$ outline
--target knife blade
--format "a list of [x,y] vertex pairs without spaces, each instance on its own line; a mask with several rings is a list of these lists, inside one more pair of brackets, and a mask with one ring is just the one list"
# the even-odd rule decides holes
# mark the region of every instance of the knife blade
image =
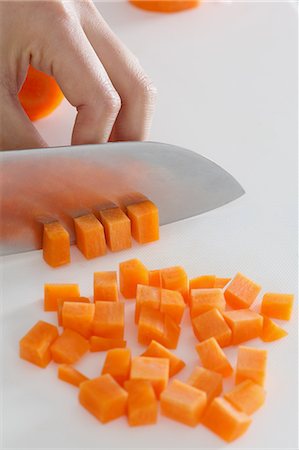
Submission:
[[10,254],[42,248],[42,224],[52,220],[59,220],[66,226],[74,240],[72,217],[107,206],[111,203],[122,204],[122,199],[142,194],[152,200],[159,208],[160,224],[163,225],[203,213],[221,206],[245,194],[243,188],[229,173],[212,161],[192,151],[169,144],[154,142],[117,142],[97,145],[87,145],[0,152],[0,203],[1,211],[0,238],[0,255]]

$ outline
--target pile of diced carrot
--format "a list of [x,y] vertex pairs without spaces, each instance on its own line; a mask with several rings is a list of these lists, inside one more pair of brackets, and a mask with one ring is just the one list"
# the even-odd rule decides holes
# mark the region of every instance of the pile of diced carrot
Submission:
[[[81,295],[77,284],[46,284],[44,292],[44,311],[57,311],[57,321],[63,330],[60,334],[57,327],[41,320],[20,340],[20,357],[41,367],[46,367],[52,359],[58,365],[58,378],[79,387],[79,402],[103,424],[126,414],[129,425],[134,426],[157,423],[159,401],[162,414],[172,419],[193,427],[201,423],[227,442],[233,441],[247,430],[252,420],[251,415],[264,404],[266,394],[264,387],[266,373],[267,351],[242,344],[254,338],[260,338],[267,343],[284,337],[288,333],[271,319],[290,320],[294,298],[292,294],[264,293],[258,313],[251,308],[262,287],[239,272],[233,279],[207,275],[189,280],[185,270],[179,266],[150,271],[137,258],[119,264],[119,285],[116,272],[94,272],[93,301]],[[182,317],[188,309],[192,327],[198,342],[195,348],[201,362],[184,381],[177,379],[169,380],[181,371],[186,365],[172,350],[176,348],[180,339]],[[135,299],[135,322],[138,329],[138,342],[146,347],[142,354],[132,357],[130,349],[126,347],[125,334],[125,301],[120,300],[119,291],[125,299]],[[90,380],[72,366],[88,351],[94,352],[107,351],[101,373]],[[234,369],[222,348],[237,344],[237,363]],[[235,387],[222,395],[224,378],[234,376]]]

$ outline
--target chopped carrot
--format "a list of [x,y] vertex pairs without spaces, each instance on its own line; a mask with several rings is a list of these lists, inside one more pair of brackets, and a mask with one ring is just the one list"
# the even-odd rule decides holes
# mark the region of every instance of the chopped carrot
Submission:
[[249,308],[256,298],[261,290],[261,286],[251,280],[239,272],[233,279],[229,285],[224,292],[225,299],[227,303],[231,308],[236,309],[240,309]]
[[133,5],[137,7],[145,10],[166,13],[173,13],[196,7],[200,4],[200,0],[129,0]]
[[277,325],[274,321],[269,318],[265,316],[263,318],[263,329],[261,335],[261,339],[265,342],[271,342],[282,338],[288,335],[288,333],[283,329]]
[[94,301],[118,301],[117,273],[114,271],[107,271],[103,272],[94,272]]
[[170,349],[174,349],[177,347],[179,338],[180,336],[181,329],[180,327],[169,315],[165,314],[164,319],[164,334],[161,343],[165,346]]
[[266,393],[262,386],[259,385],[250,380],[244,380],[230,391],[224,394],[224,398],[228,401],[237,409],[249,415],[253,414],[257,410],[263,405],[265,401]]
[[192,289],[203,289],[214,288],[215,286],[216,275],[203,275],[192,279],[190,279],[189,284],[190,291]]
[[124,335],[124,303],[120,302],[106,302],[102,301],[95,303],[95,311],[93,323],[92,330],[93,335],[108,338],[123,339]]
[[130,349],[126,348],[116,348],[114,349],[108,350],[104,363],[102,371],[102,375],[108,373],[121,385],[128,379],[130,375],[131,359],[131,353]]
[[135,323],[138,323],[140,314],[140,310],[142,306],[147,306],[157,310],[160,309],[160,296],[161,298],[160,288],[144,285],[138,284],[136,293],[135,316]]
[[27,333],[20,341],[19,346],[19,353],[21,358],[26,360],[42,368],[44,368],[48,365],[52,358],[50,348],[53,342],[57,339],[58,335],[57,327],[53,325],[43,321],[38,321]]
[[137,285],[140,284],[144,285],[148,285],[148,271],[146,267],[142,263],[139,259],[130,259],[132,260],[125,261],[119,264],[119,275],[120,291],[125,298],[135,298],[136,296]]
[[130,379],[134,380],[134,379],[150,381],[158,398],[167,385],[169,377],[169,359],[165,358],[148,357],[144,356],[139,356],[132,359],[131,366]]
[[205,312],[214,308],[217,308],[220,312],[224,311],[225,307],[225,302],[224,295],[221,289],[217,288],[209,288],[203,289],[191,289],[190,294],[190,311],[191,319]]
[[236,372],[236,384],[238,384],[244,380],[249,379],[263,387],[265,379],[266,372],[267,354],[266,350],[243,346],[239,346],[238,351],[237,363]]
[[169,377],[173,376],[183,369],[185,365],[184,361],[179,358],[173,353],[168,350],[170,349],[168,349],[158,342],[154,340],[153,339],[145,352],[143,352],[141,356],[145,356],[165,358],[169,359]]
[[205,392],[207,396],[207,403],[209,403],[217,396],[221,395],[223,387],[223,379],[222,375],[213,371],[207,369],[203,367],[195,367],[195,368],[187,380],[186,383],[192,386]]
[[232,367],[223,351],[214,337],[212,337],[196,345],[196,350],[199,356],[202,363],[203,367],[221,374],[224,377],[230,376],[233,371]]
[[161,410],[162,414],[172,419],[183,423],[192,427],[196,426],[199,423],[207,403],[207,396],[205,392],[176,379],[161,393],[160,401],[161,399]]
[[165,315],[159,310],[151,308],[147,306],[142,306],[140,312],[138,324],[138,342],[144,345],[149,345],[152,340],[155,340],[162,343],[164,339],[165,329],[164,322],[165,324]]
[[44,311],[57,311],[58,307],[57,302],[58,299],[76,297],[80,297],[80,293],[78,284],[44,284]]
[[58,298],[57,301],[57,311],[58,325],[62,326],[62,310],[64,302],[73,302],[86,303],[90,303],[90,302],[89,298],[85,297],[72,297],[68,298]]
[[149,286],[156,287],[161,287],[161,270],[152,270],[148,272],[149,276],[149,283],[148,281]]
[[182,295],[187,304],[189,297],[189,284],[187,275],[185,271],[182,267],[178,266],[167,268],[161,270],[161,278],[162,288],[179,291]]
[[78,361],[89,349],[89,344],[87,340],[78,333],[74,331],[69,329],[65,329],[61,335],[57,338],[50,348],[53,360],[58,363],[63,363],[72,364]]
[[269,317],[278,319],[283,320],[290,320],[294,301],[294,295],[290,294],[272,293],[266,293],[263,297],[261,307],[261,313]]
[[106,246],[105,235],[103,226],[96,217],[92,214],[89,214],[75,218],[74,219],[75,230],[76,236],[76,243],[79,249],[86,258],[89,259],[104,255],[106,252]]
[[217,397],[212,401],[202,419],[202,424],[204,425],[220,437],[227,442],[232,442],[246,432],[252,420],[247,414],[239,411],[230,404],[225,398]]
[[131,221],[131,229],[133,238],[138,242],[142,244],[151,242],[155,241],[159,239],[159,216],[158,209],[155,204],[148,200],[139,203],[131,204],[127,206],[126,211],[128,216]]
[[161,297],[160,310],[165,313],[174,320],[178,324],[181,322],[185,308],[185,302],[180,292],[166,289],[161,289]]
[[259,314],[249,309],[239,309],[235,310],[223,312],[223,316],[232,331],[232,339],[231,344],[235,345],[261,336],[262,331],[263,327],[263,317]]
[[115,252],[130,248],[132,244],[131,237],[131,224],[129,219],[123,211],[118,207],[106,209],[99,212],[99,217],[104,227],[106,240],[108,246],[111,251]]
[[79,400],[82,406],[84,407],[100,421],[106,423],[119,417],[125,414],[127,406],[128,393],[116,382],[110,374],[106,374],[97,378],[86,381],[80,384]]
[[90,351],[93,352],[105,351],[116,348],[122,348],[126,347],[126,341],[122,339],[118,338],[105,338],[97,336],[91,336],[90,341],[89,339],[90,347]]
[[61,364],[58,368],[58,378],[73,385],[77,387],[79,387],[82,382],[88,380],[88,378],[80,372],[75,369],[75,368],[68,364]]
[[216,277],[214,285],[214,288],[224,288],[231,280],[231,278],[220,278]]
[[221,347],[224,347],[230,345],[232,336],[232,332],[230,328],[227,324],[222,315],[218,309],[214,308],[192,319],[192,324],[193,330],[195,335],[199,341],[203,341],[211,337],[215,338]]
[[70,329],[76,331],[84,337],[89,338],[92,333],[92,326],[94,318],[95,312],[95,306],[93,303],[75,302],[64,302],[62,309],[62,327]]
[[138,426],[142,425],[153,424],[157,422],[158,404],[154,389],[153,388],[151,382],[147,380],[131,379],[124,382],[124,387],[128,393],[128,406],[127,410],[128,418],[128,422],[130,426]]
[[43,257],[46,263],[53,267],[57,267],[66,264],[70,262],[70,236],[67,230],[58,222],[51,222],[53,223],[44,224],[43,237]]

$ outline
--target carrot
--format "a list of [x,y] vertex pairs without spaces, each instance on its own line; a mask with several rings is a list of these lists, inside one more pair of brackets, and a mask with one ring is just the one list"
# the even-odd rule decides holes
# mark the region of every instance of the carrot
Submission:
[[114,349],[108,350],[104,364],[102,370],[102,375],[108,373],[121,385],[128,379],[130,375],[131,359],[131,353],[130,349],[124,348],[116,348]]
[[91,303],[77,302],[64,302],[62,309],[62,325],[64,328],[68,328],[77,332],[84,337],[89,338],[92,333],[92,326],[95,313],[95,305]]
[[42,368],[44,368],[48,365],[52,358],[50,348],[52,343],[56,340],[58,336],[58,332],[57,327],[53,325],[43,321],[38,321],[27,333],[20,341],[19,346],[19,354],[21,358],[26,360]]
[[89,344],[87,340],[78,333],[74,331],[69,329],[65,329],[61,335],[57,338],[50,348],[53,360],[58,363],[63,363],[72,364],[78,361],[89,349]]
[[141,356],[157,357],[170,359],[169,360],[169,377],[173,376],[182,370],[185,366],[185,362],[179,358],[173,353],[168,350],[170,349],[168,349],[158,342],[154,340],[153,339],[145,352],[143,352]]
[[92,335],[108,338],[123,339],[124,335],[124,303],[118,302],[106,302],[103,301],[95,303],[95,311],[94,318],[92,326]]
[[139,259],[132,259],[119,263],[119,275],[120,291],[125,298],[135,298],[136,296],[137,285],[139,284],[148,285],[148,271]]
[[75,369],[75,368],[68,364],[61,364],[58,368],[58,378],[73,385],[77,387],[79,387],[82,382],[88,380],[88,378],[80,372]]
[[230,376],[232,374],[233,370],[225,354],[214,337],[212,337],[196,345],[196,350],[200,358],[202,364],[204,368],[214,371],[221,374],[224,377]]
[[264,404],[266,395],[265,390],[260,385],[255,383],[250,380],[244,380],[230,391],[224,394],[224,398],[228,401],[237,409],[249,415],[253,414],[257,410]]
[[153,424],[157,422],[158,404],[154,389],[153,388],[151,382],[144,380],[133,379],[125,381],[124,386],[125,389],[128,393],[128,409],[127,407],[128,422],[130,426],[137,426],[144,425]]
[[74,218],[75,231],[76,235],[76,242],[77,246],[82,253],[87,259],[91,259],[106,254],[106,244],[104,230],[103,226],[92,213],[86,215]]
[[227,303],[231,308],[236,309],[240,309],[249,308],[256,298],[261,290],[261,286],[257,284],[239,272],[233,279],[229,285],[224,292],[225,299]]
[[214,288],[215,286],[216,275],[203,275],[192,279],[190,279],[189,286],[190,290],[193,289],[203,289]]
[[137,379],[140,380],[146,380],[151,383],[157,397],[159,398],[160,394],[166,387],[168,382],[169,376],[169,359],[165,358],[147,357],[143,356],[133,357],[131,364],[130,379],[133,380]]
[[269,318],[265,316],[263,318],[263,329],[261,335],[261,339],[265,342],[271,342],[282,338],[288,335],[288,333],[283,329],[277,325],[274,321]]
[[76,297],[80,297],[80,293],[78,284],[44,284],[44,311],[57,311],[58,307],[57,302],[58,299]]
[[172,13],[177,12],[196,7],[200,4],[200,0],[129,0],[133,5],[139,8],[150,11],[166,13]]
[[106,242],[109,248],[113,252],[115,252],[130,248],[132,244],[131,239],[131,224],[129,219],[123,211],[118,207],[106,209],[99,212],[99,217],[104,227],[105,232]]
[[141,307],[145,305],[154,309],[160,309],[160,299],[161,295],[160,288],[153,287],[145,285],[138,284],[136,293],[135,316],[135,323],[138,323],[140,314]]
[[236,373],[236,384],[240,383],[244,380],[249,379],[258,384],[263,386],[265,379],[266,371],[267,355],[267,351],[265,350],[243,346],[239,346],[238,351]]
[[170,349],[176,349],[178,344],[178,340],[179,340],[181,329],[180,327],[169,315],[165,314],[164,319],[164,335],[161,343],[165,346]]
[[208,428],[220,437],[227,442],[232,442],[246,432],[252,420],[248,415],[235,409],[225,398],[217,397],[212,401],[202,419],[202,424]]
[[90,303],[90,302],[89,298],[85,297],[72,297],[68,298],[58,298],[57,301],[57,313],[58,325],[62,326],[62,310],[64,302],[73,302],[86,303]]
[[203,341],[211,337],[215,338],[220,346],[223,347],[230,345],[232,337],[232,332],[221,314],[218,309],[214,308],[192,319],[192,324],[193,330],[195,335],[199,341]]
[[290,294],[272,293],[266,293],[263,297],[261,307],[261,313],[269,317],[278,319],[283,320],[290,320],[294,301],[294,295]]
[[232,331],[232,344],[235,345],[258,337],[261,335],[263,327],[263,317],[255,312],[249,309],[238,309],[240,310],[227,311],[223,313],[223,316]]
[[157,341],[168,348],[173,349],[177,347],[178,340],[180,335],[180,328],[178,324],[174,322],[172,318],[160,311],[146,306],[142,306],[139,319],[138,326],[138,342],[144,345],[149,345],[152,340],[156,340]]
[[224,288],[231,280],[231,278],[220,278],[216,277],[214,284],[214,288]]
[[115,271],[108,271],[104,272],[94,272],[94,301],[118,301],[117,275]]
[[71,259],[70,256],[70,236],[67,230],[58,222],[51,222],[53,223],[44,224],[43,235],[43,241],[42,245],[43,251],[43,258],[47,264],[55,268],[69,263]]
[[207,396],[205,392],[180,381],[181,380],[174,380],[162,393],[160,398],[161,402],[161,410],[162,414],[172,419],[183,423],[192,427],[194,427],[199,423],[207,403]]
[[160,310],[165,313],[174,320],[178,324],[181,322],[185,308],[185,303],[183,298],[180,292],[166,289],[161,289],[161,295]]
[[80,384],[79,391],[79,400],[82,406],[88,410],[92,414],[102,423],[106,423],[119,417],[125,414],[127,406],[128,393],[116,382],[110,374],[106,374],[97,378],[86,381]]
[[131,229],[132,235],[135,240],[141,244],[143,244],[159,240],[159,216],[158,209],[155,204],[148,200],[141,202],[137,203],[128,205],[126,209],[127,214],[131,222]]
[[167,268],[161,270],[161,278],[162,288],[179,291],[182,295],[186,303],[188,302],[189,294],[189,284],[187,275],[185,271],[182,267],[178,266]]
[[105,338],[97,336],[91,336],[90,341],[89,339],[90,346],[90,350],[91,352],[95,352],[104,351],[116,348],[122,348],[126,347],[126,343],[127,342],[122,339],[116,338]]
[[152,270],[148,272],[149,277],[149,281],[148,282],[149,286],[156,287],[161,287],[161,271],[159,270]]
[[207,396],[207,403],[209,403],[217,396],[221,395],[223,387],[223,379],[222,375],[213,371],[207,369],[203,367],[195,367],[195,368],[187,380],[186,383],[200,390],[205,392]]
[[195,317],[216,307],[220,312],[224,311],[225,307],[225,301],[223,293],[221,289],[217,288],[207,288],[203,289],[202,288],[198,289],[191,289],[190,294],[190,314],[191,318]]

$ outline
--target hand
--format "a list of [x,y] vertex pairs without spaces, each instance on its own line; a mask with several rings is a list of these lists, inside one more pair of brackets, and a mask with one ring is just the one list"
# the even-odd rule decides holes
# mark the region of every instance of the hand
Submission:
[[0,1],[0,15],[1,19],[0,46],[1,67],[0,74],[0,96],[1,100],[0,121],[0,149],[33,148],[47,146],[23,110],[18,100],[18,93],[25,79],[29,64],[55,78],[68,101],[78,110],[72,134],[72,144],[102,143],[111,140],[143,140],[148,137],[154,106],[156,90],[135,57],[114,34],[90,0],[48,1],[17,1]]

